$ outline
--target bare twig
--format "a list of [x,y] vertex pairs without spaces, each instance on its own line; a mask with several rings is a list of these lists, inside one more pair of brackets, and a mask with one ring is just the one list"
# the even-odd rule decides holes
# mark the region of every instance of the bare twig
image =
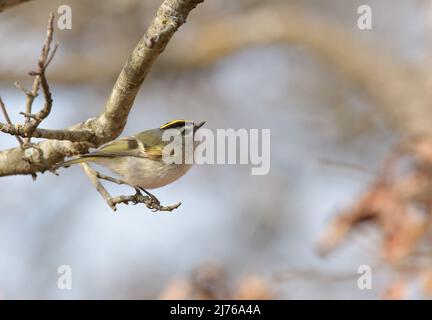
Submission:
[[141,203],[145,204],[148,208],[155,212],[159,211],[163,211],[170,212],[178,208],[181,204],[181,202],[178,203],[174,205],[164,206],[160,205],[157,201],[156,203],[153,198],[149,196],[146,196],[142,195],[137,189],[137,193],[135,195],[127,196],[120,196],[112,198],[111,198],[110,202],[115,206],[120,203],[129,204],[129,202],[136,204]]
[[[3,101],[0,96],[0,107],[3,113],[4,117],[6,121],[9,126],[12,126],[12,123],[7,111],[6,107]],[[19,136],[15,136],[17,140],[21,146],[23,145],[23,141]],[[0,122],[0,131],[1,129],[2,125]]]
[[356,171],[370,175],[374,173],[372,171],[367,168],[361,165],[352,163],[347,163],[349,162],[339,160],[324,158],[317,158],[318,162],[324,165],[334,166],[339,168],[343,168]]
[[[31,91],[27,90],[28,89],[23,88],[18,84],[21,89],[26,95],[26,101],[25,116],[26,114],[25,124],[28,125],[30,124],[31,116],[32,106],[34,99],[38,96],[38,92],[40,84],[40,77],[36,76],[33,82],[33,83]],[[25,138],[26,143],[30,143],[30,138]]]
[[32,92],[31,92],[22,86],[20,82],[16,81],[14,84],[17,88],[23,91],[23,92],[26,96],[28,95],[32,95]]
[[[15,82],[15,86],[24,92],[26,96],[26,111],[21,113],[26,117],[25,125],[13,125],[8,115],[3,102],[1,100],[1,106],[6,119],[7,124],[0,123],[0,131],[16,136],[21,146],[27,148],[32,145],[30,141],[36,130],[36,137],[51,139],[78,141],[89,141],[95,136],[89,131],[80,131],[82,132],[63,130],[55,130],[37,129],[38,125],[49,115],[52,107],[52,99],[45,73],[47,66],[51,61],[58,47],[58,44],[55,45],[54,50],[50,53],[54,30],[54,13],[51,12],[49,18],[47,29],[47,36],[44,43],[38,63],[38,71],[29,73],[35,77],[31,91],[24,88],[19,82]],[[45,102],[44,106],[37,114],[32,114],[32,105],[41,86],[44,94]],[[20,138],[24,136],[25,142]]]
[[[28,134],[27,138],[29,143],[33,133],[40,123],[50,114],[52,107],[52,97],[45,74],[46,69],[58,48],[58,43],[55,46],[50,56],[51,44],[53,39],[54,27],[54,14],[52,11],[49,16],[46,39],[41,51],[41,55],[38,62],[38,72],[30,72],[29,74],[35,77],[31,93],[31,95],[27,95],[26,112],[27,118],[25,126],[25,130]],[[32,114],[32,105],[34,98],[37,94],[39,88],[41,86],[45,101],[44,107],[36,114]]]
[[99,172],[96,172],[97,177],[100,179],[108,181],[121,185],[128,185],[128,184],[120,179],[111,177],[103,174]]
[[98,179],[96,171],[95,171],[86,163],[80,163],[81,166],[93,185],[105,200],[112,210],[116,211],[116,206],[112,203],[111,202],[111,197],[108,192],[103,186]]
[[45,70],[51,62],[59,46],[59,42],[57,42],[54,46],[54,48],[50,55],[47,57],[45,65]]

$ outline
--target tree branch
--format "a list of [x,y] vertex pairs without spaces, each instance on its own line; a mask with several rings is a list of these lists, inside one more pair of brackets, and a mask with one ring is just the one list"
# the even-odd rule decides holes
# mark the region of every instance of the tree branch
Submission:
[[281,5],[277,7],[264,6],[239,15],[229,16],[207,23],[201,28],[194,30],[193,43],[187,42],[179,43],[175,59],[172,54],[169,58],[179,60],[185,66],[195,66],[206,65],[218,59],[247,47],[266,44],[297,43],[305,46],[352,82],[356,87],[366,92],[379,110],[384,112],[390,124],[404,134],[412,135],[423,134],[432,134],[432,117],[430,117],[430,102],[424,69],[399,59],[389,52],[378,43],[358,40],[355,33],[344,30],[343,26],[320,18],[304,10],[288,5]]
[[[94,133],[93,147],[114,139],[120,135],[125,125],[137,93],[149,71],[156,59],[164,50],[171,37],[185,21],[190,11],[204,0],[165,0],[161,5],[152,23],[129,57],[118,78],[102,113],[96,118],[89,119],[68,128],[69,131],[90,131]],[[84,153],[92,145],[92,141],[80,142],[50,140],[35,144],[36,148],[25,150],[16,148],[0,151],[0,176],[23,174],[31,174],[37,172],[43,172],[50,169],[57,163],[62,161],[64,157]],[[50,99],[49,89],[41,76],[41,85],[47,102],[39,115],[43,118],[51,106],[47,104]],[[45,136],[49,134],[44,131]]]
[[31,134],[26,126],[14,125],[10,123],[5,124],[0,122],[0,131],[16,136],[17,138],[22,137],[27,138],[31,136],[37,138],[41,138],[55,140],[65,140],[75,142],[89,142],[91,143],[95,141],[95,136],[93,132],[89,130],[76,130],[60,129],[62,130],[48,129],[36,128]]

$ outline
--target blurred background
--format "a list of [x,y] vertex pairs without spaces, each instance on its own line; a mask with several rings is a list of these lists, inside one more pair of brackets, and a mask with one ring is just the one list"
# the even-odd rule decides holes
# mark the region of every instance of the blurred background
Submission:
[[[79,166],[60,170],[60,177],[50,173],[40,174],[34,183],[29,175],[0,178],[0,297],[7,299],[141,299],[209,297],[223,298],[328,299],[380,299],[395,279],[394,270],[383,262],[379,248],[381,239],[376,229],[353,233],[341,247],[325,257],[317,254],[316,241],[329,222],[358,198],[374,179],[378,169],[395,142],[403,135],[412,133],[415,126],[423,126],[423,118],[409,111],[428,109],[427,75],[431,54],[430,46],[432,3],[426,0],[306,0],[232,1],[206,1],[195,9],[174,37],[148,76],[136,100],[123,135],[127,135],[157,126],[176,118],[207,120],[207,128],[271,128],[271,170],[267,176],[251,176],[250,165],[198,165],[176,183],[153,191],[164,205],[182,201],[182,206],[172,213],[152,213],[143,205],[119,206],[115,214],[91,185]],[[35,68],[44,37],[49,12],[64,4],[72,7],[72,30],[56,30],[55,37],[61,45],[48,71],[54,102],[53,110],[43,128],[63,128],[98,114],[102,109],[122,65],[150,23],[161,1],[151,0],[103,1],[55,1],[34,0],[0,13],[0,93],[14,122],[21,122],[25,96],[13,86],[16,80],[29,87],[32,79],[25,74]],[[372,6],[373,30],[359,30],[357,7],[363,4]],[[357,268],[365,263],[373,269],[373,289],[359,290]],[[58,269],[62,264],[72,267],[72,290],[57,289]],[[425,298],[416,281],[409,284],[407,298]],[[15,138],[2,133],[0,140],[1,149],[17,146]],[[113,195],[133,193],[128,188],[104,184]],[[35,109],[44,102],[38,99]]]

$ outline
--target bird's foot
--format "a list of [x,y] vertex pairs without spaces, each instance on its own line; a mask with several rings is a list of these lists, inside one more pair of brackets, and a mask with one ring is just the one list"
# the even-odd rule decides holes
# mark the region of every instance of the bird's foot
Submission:
[[[147,207],[154,212],[161,211],[166,211],[170,212],[177,208],[181,205],[181,202],[178,203],[173,205],[165,206],[161,205],[159,200],[151,193],[144,189],[140,187],[135,187],[136,194],[135,195],[136,199],[136,203],[142,203],[146,204]],[[142,195],[141,191],[146,192],[146,196]]]

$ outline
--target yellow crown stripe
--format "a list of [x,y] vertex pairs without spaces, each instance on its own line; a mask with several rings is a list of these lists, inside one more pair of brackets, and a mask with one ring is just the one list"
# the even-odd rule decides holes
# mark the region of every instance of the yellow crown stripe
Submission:
[[186,123],[193,123],[193,121],[189,120],[180,119],[176,119],[176,120],[171,121],[161,126],[160,129],[165,129],[175,125],[179,123],[185,124]]

